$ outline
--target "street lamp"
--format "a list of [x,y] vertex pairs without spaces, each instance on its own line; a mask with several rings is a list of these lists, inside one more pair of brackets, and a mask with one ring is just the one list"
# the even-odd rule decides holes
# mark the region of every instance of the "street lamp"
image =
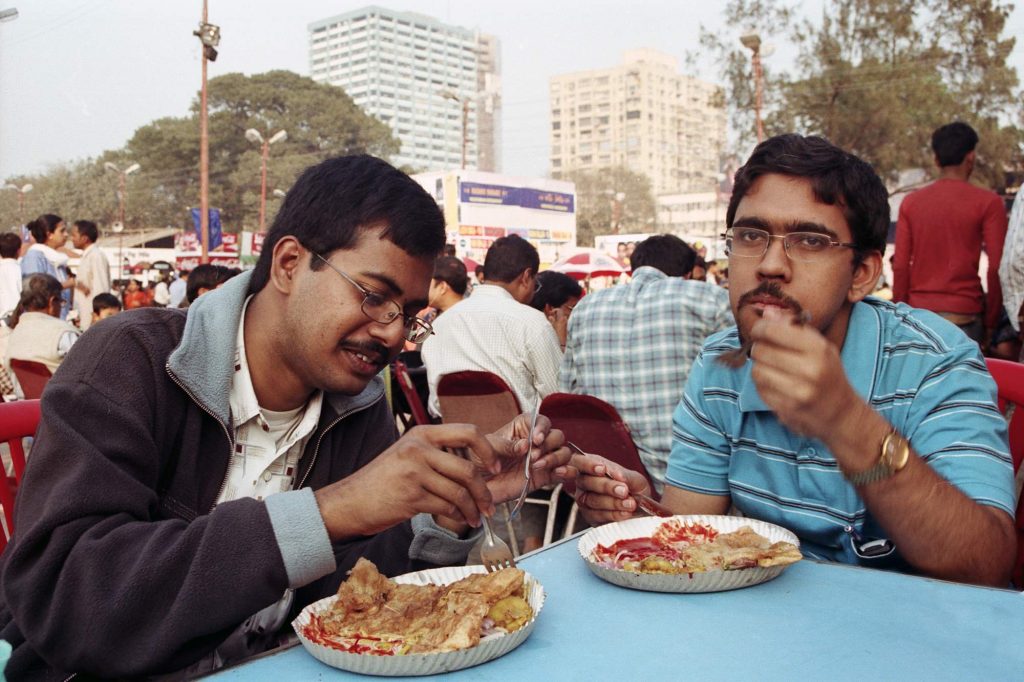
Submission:
[[209,205],[208,196],[209,172],[208,127],[207,84],[207,62],[216,60],[218,53],[216,49],[220,39],[220,27],[208,23],[208,1],[203,0],[202,18],[198,29],[192,33],[199,38],[203,47],[201,63],[201,105],[199,114],[200,132],[200,219],[202,247],[201,252],[201,263],[209,263]]
[[18,195],[19,219],[24,221],[24,216],[25,194],[33,190],[34,186],[30,183],[27,183],[20,187],[16,185],[8,183],[9,184],[4,185],[4,189],[10,189],[16,191]]
[[442,98],[449,99],[461,104],[462,112],[462,131],[461,154],[461,165],[462,169],[466,169],[468,138],[468,126],[469,98],[464,97],[460,97],[450,90],[444,90],[439,93]]
[[266,192],[267,166],[270,145],[287,139],[287,134],[285,130],[280,130],[268,139],[264,139],[260,132],[253,127],[245,131],[245,135],[246,139],[255,144],[261,144],[262,148],[261,153],[261,196],[259,216],[259,231],[263,233],[265,226]]
[[5,22],[12,21],[19,17],[19,11],[15,8],[9,8],[0,10],[0,23]]
[[122,233],[124,229],[125,221],[126,187],[126,180],[127,176],[141,169],[139,163],[133,163],[123,170],[111,162],[105,162],[104,166],[108,170],[118,174],[119,178],[119,189],[118,193],[119,203],[119,219],[112,226],[112,230],[117,233],[119,238],[118,251],[119,275],[123,278],[123,238]]
[[763,74],[761,60],[761,46],[762,42],[758,33],[749,33],[741,36],[740,41],[743,46],[751,50],[752,54],[752,63],[754,71],[755,87],[755,108],[757,140],[759,144],[764,138],[762,119],[763,89]]

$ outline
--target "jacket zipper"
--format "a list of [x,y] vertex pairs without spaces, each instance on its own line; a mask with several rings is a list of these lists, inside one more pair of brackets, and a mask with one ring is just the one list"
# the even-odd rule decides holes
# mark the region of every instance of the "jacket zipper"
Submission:
[[[200,401],[192,391],[181,382],[171,370],[168,363],[165,367],[165,371],[175,384],[185,392],[193,401],[199,407],[221,425],[229,445],[229,463],[234,451],[234,438],[227,426],[219,417],[201,401]],[[227,468],[213,505],[209,508],[211,513],[216,506],[217,502],[225,491],[230,475],[231,468],[229,464]]]
[[325,427],[317,439],[310,463],[298,484],[292,489],[300,489],[305,483],[314,465],[319,452],[319,449],[323,439],[330,430],[341,421],[352,414],[367,409],[376,403],[376,400],[364,406],[351,409],[341,414]]

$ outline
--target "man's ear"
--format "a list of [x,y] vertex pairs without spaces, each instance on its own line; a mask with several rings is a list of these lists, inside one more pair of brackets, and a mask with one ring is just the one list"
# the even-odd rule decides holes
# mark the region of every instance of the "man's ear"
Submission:
[[882,271],[882,254],[877,251],[871,251],[864,255],[860,263],[855,267],[851,284],[848,294],[848,302],[856,303],[874,291]]
[[284,236],[274,246],[269,279],[274,288],[284,294],[290,293],[294,285],[294,276],[306,250],[294,236]]

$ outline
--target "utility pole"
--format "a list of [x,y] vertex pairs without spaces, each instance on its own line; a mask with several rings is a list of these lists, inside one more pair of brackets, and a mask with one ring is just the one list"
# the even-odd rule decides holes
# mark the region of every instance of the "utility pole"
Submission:
[[118,249],[118,266],[119,280],[123,277],[124,272],[123,255],[123,237],[122,233],[125,225],[126,183],[127,176],[139,170],[141,166],[137,163],[133,163],[122,171],[117,165],[107,161],[104,165],[107,170],[117,173],[119,177],[119,185],[118,198],[119,202],[118,221],[112,226],[112,230],[117,233],[119,238]]
[[25,197],[26,193],[31,192],[34,186],[30,183],[27,183],[20,187],[11,183],[4,185],[4,189],[11,189],[17,192],[18,196],[18,202],[19,218],[24,224],[24,217]]
[[265,232],[266,189],[267,173],[267,165],[270,145],[287,139],[287,133],[284,129],[279,131],[268,139],[264,139],[260,132],[253,128],[249,128],[245,133],[246,139],[253,143],[261,145],[261,195],[259,217],[259,232]]
[[755,88],[755,106],[756,128],[757,139],[758,143],[762,142],[764,137],[762,117],[763,95],[763,75],[761,57],[761,39],[759,35],[755,33],[749,33],[741,36],[740,40],[743,45],[752,51],[752,64],[754,72]]
[[203,0],[202,18],[198,30],[193,32],[200,40],[203,46],[201,64],[201,105],[199,117],[200,121],[200,220],[202,245],[201,256],[201,263],[209,263],[209,204],[208,197],[209,175],[208,130],[207,82],[207,61],[215,61],[218,54],[216,48],[220,39],[220,27],[208,23],[208,0]]
[[439,93],[443,98],[452,100],[460,104],[462,110],[461,167],[464,171],[467,162],[468,134],[469,98],[460,96],[449,90],[445,90]]

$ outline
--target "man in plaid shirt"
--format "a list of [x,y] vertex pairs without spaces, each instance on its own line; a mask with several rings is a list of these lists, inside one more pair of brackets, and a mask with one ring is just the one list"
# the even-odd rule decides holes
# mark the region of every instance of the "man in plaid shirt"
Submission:
[[706,336],[735,324],[726,290],[714,284],[688,279],[697,254],[684,241],[672,235],[655,235],[638,245],[631,259],[632,282],[588,294],[575,307],[569,321],[568,339],[560,371],[561,391],[593,395],[613,405],[628,425],[644,463],[660,494],[671,445],[672,413],[682,397],[687,376]]

